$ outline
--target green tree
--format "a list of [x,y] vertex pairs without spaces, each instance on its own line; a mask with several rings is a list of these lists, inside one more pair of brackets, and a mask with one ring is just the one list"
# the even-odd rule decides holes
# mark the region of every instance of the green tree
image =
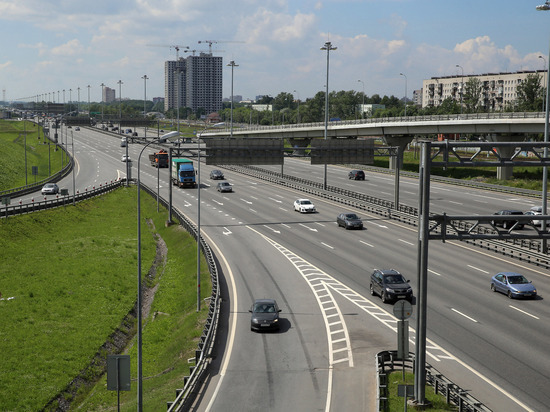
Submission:
[[464,88],[463,101],[467,113],[474,113],[478,111],[480,106],[482,93],[482,86],[481,82],[478,78],[474,77],[470,77],[466,83]]
[[545,89],[542,87],[541,82],[542,77],[537,74],[529,74],[524,81],[519,84],[516,89],[517,99],[517,110],[522,111],[538,111],[542,110],[542,106],[545,93]]

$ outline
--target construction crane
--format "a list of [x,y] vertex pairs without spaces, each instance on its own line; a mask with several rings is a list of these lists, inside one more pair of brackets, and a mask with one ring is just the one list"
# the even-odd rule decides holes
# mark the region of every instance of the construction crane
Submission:
[[222,43],[246,43],[243,41],[229,41],[211,40],[202,40],[197,42],[200,44],[203,43],[208,43],[209,45],[209,53],[212,53],[212,44],[215,43],[217,44]]
[[212,54],[212,52],[221,53],[225,52],[225,50],[212,50],[210,49],[209,51],[205,50],[189,49],[184,50],[185,53],[192,53],[192,54],[194,57],[196,52],[203,53],[208,53]]
[[189,49],[189,46],[171,45],[161,45],[151,44],[147,44],[147,46],[152,47],[165,47],[174,48],[176,51],[176,60],[180,59],[179,58],[179,52],[180,48]]

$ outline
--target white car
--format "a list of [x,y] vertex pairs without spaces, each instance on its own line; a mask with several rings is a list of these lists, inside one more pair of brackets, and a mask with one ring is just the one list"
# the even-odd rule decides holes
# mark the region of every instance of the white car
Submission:
[[308,199],[297,199],[294,203],[294,210],[297,211],[301,213],[315,213],[316,211],[315,205]]
[[123,155],[121,159],[122,162],[130,162],[131,160],[129,156],[125,155]]
[[[543,215],[542,214],[542,206],[533,206],[535,207],[531,207],[529,211],[525,212],[526,215],[537,216]],[[542,220],[537,219],[533,219],[531,223],[535,226],[542,226]],[[548,220],[545,226],[549,226],[550,222]]]

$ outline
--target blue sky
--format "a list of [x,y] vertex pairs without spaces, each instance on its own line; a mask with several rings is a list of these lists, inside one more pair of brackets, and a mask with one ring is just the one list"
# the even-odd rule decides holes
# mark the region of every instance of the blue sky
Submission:
[[406,74],[408,98],[422,86],[422,80],[435,76],[461,74],[460,64],[465,74],[543,70],[550,45],[550,13],[534,10],[543,0],[468,0],[456,1],[438,0],[85,0],[0,0],[0,87],[9,101],[52,92],[68,101],[70,88],[73,100],[77,100],[79,87],[81,101],[87,101],[90,84],[90,101],[100,101],[102,83],[115,89],[118,97],[120,79],[123,98],[143,99],[145,92],[143,75],[147,74],[147,98],[164,97],[164,61],[176,59],[175,46],[181,46],[180,55],[185,57],[184,46],[199,50],[208,50],[208,45],[197,41],[215,40],[212,49],[224,59],[224,97],[230,97],[232,68],[225,66],[232,59],[240,66],[234,68],[234,94],[249,98],[264,94],[275,95],[283,91],[303,100],[324,89],[326,80],[326,52],[319,49],[328,40],[338,49],[330,53],[329,90],[354,90],[372,94],[404,96]]

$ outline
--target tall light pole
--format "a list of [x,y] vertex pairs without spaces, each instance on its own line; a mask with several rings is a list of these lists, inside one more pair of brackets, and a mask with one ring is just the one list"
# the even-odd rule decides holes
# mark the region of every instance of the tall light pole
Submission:
[[[544,139],[545,144],[549,142],[549,123],[550,85],[550,49],[549,47],[548,62],[548,66],[546,74],[546,93],[545,116]],[[542,214],[547,216],[547,195],[548,173],[548,166],[543,166],[543,182],[542,205]],[[550,10],[550,1],[546,0],[545,4],[537,6],[536,9],[540,11],[546,11]],[[548,249],[546,239],[543,239],[542,246],[542,252],[546,254]],[[541,230],[542,232],[546,231],[547,224],[546,220],[542,220]],[[543,154],[544,158],[548,158],[548,147],[544,147]]]
[[140,195],[140,162],[141,156],[146,148],[150,145],[163,139],[162,136],[161,138],[155,139],[144,145],[138,157],[137,172],[137,226],[138,248],[138,270],[137,303],[137,319],[138,323],[137,330],[137,397],[137,410],[140,412],[143,410],[142,359],[142,305],[141,301],[142,297],[142,278],[141,274],[142,270],[141,265],[141,218]]
[[102,122],[103,124],[104,114],[104,90],[105,84],[103,83],[101,83],[102,91],[101,99],[102,115]]
[[297,91],[297,90],[292,91],[298,95],[297,103],[298,101],[297,108],[297,123],[300,123],[300,97],[298,92]]
[[200,310],[201,297],[200,278],[200,243],[201,235],[200,200],[200,189],[201,183],[200,164],[201,166],[200,155],[201,150],[200,145],[202,135],[206,130],[220,126],[224,125],[226,123],[218,123],[209,126],[205,126],[204,129],[199,132],[197,139],[198,148],[197,153],[197,203],[197,269],[197,312],[201,311]]
[[[328,136],[329,104],[329,56],[331,50],[337,50],[337,47],[333,47],[330,41],[327,41],[319,50],[327,50],[326,80],[325,103],[325,115],[324,136],[324,140],[327,140]],[[327,185],[327,165],[325,162],[324,169],[324,188],[326,191]]]
[[177,122],[178,142],[181,140],[179,132],[180,132],[180,70],[181,69],[177,68],[174,72],[176,75],[176,98],[177,118]]
[[[142,76],[142,79],[144,79],[144,120],[146,117],[146,88],[147,80],[149,79],[147,75],[145,74],[146,75]],[[146,140],[147,134],[146,136],[147,131],[147,127],[145,123],[145,128],[144,126],[145,131],[144,136]]]
[[364,108],[365,90],[365,86],[363,81],[362,80],[358,80],[358,82],[362,83],[363,89],[363,95],[361,111],[361,117],[363,120],[364,116]]
[[231,67],[231,91],[230,114],[231,112],[230,119],[230,137],[233,137],[233,83],[234,85],[233,79],[234,71],[234,67],[238,67],[238,65],[232,60],[231,62],[226,65]]
[[[543,71],[545,70],[547,66],[546,64],[546,60],[544,56],[540,55],[539,54],[538,58],[543,60],[544,64],[543,67]],[[545,103],[543,99],[543,105],[542,110],[544,113],[545,109]]]
[[405,78],[405,110],[404,115],[406,118],[407,114],[407,76],[405,74],[401,73],[399,74]]
[[69,101],[69,111],[72,112],[72,89],[69,89],[69,96],[70,94]]
[[91,117],[90,114],[90,87],[92,86],[88,85],[87,84],[88,94],[88,111],[89,117]]
[[460,105],[461,115],[463,112],[463,78],[464,74],[463,67],[457,64],[456,67],[461,69],[461,79],[460,98]]
[[[121,128],[122,130],[121,123],[121,86],[123,83],[120,79],[117,83],[119,86],[119,134],[121,134]],[[127,148],[127,145],[126,146]]]
[[78,97],[77,104],[77,114],[79,113],[80,109],[79,104],[80,106],[80,87],[77,88],[78,94],[77,92]]

